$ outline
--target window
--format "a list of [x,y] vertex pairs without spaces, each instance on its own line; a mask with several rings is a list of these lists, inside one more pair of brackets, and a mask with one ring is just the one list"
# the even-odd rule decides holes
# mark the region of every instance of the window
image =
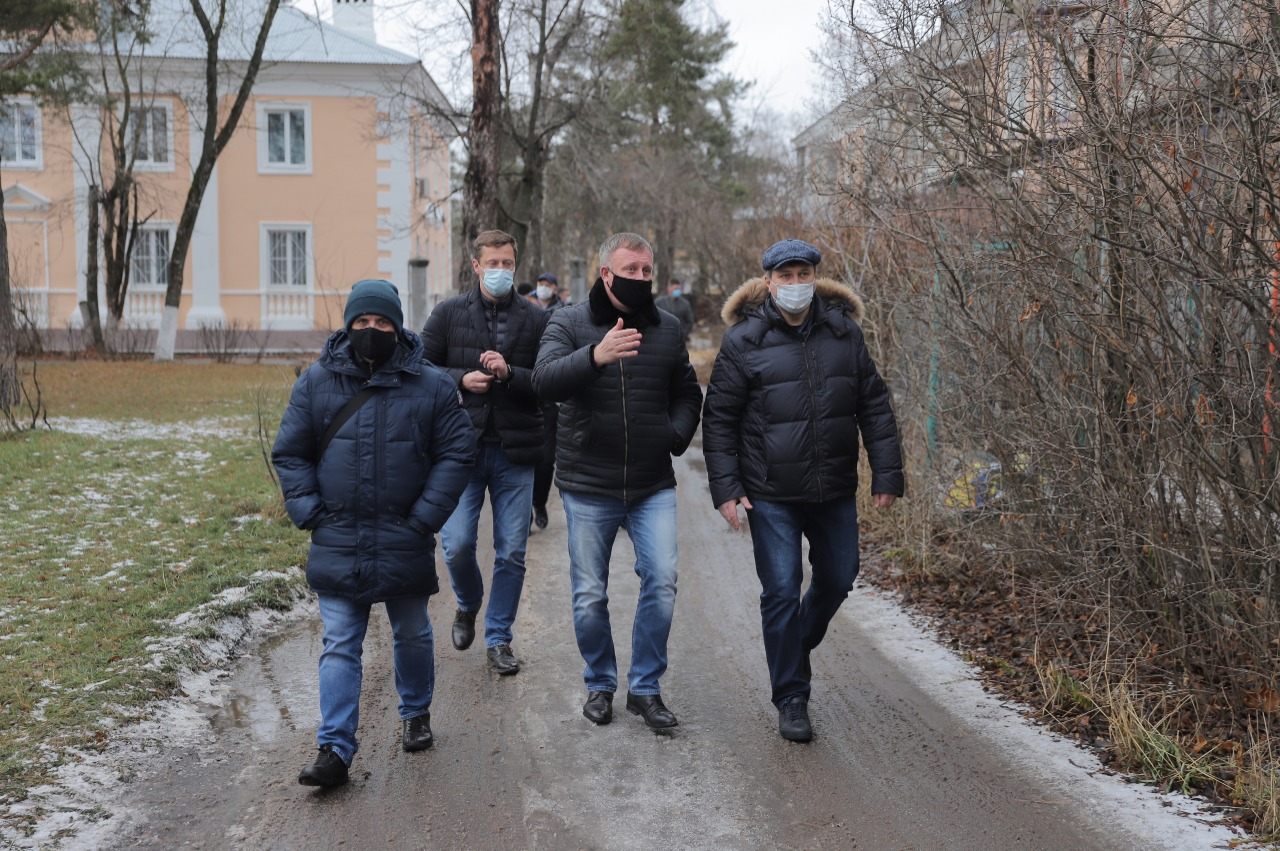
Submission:
[[172,167],[169,110],[164,106],[131,108],[129,131],[135,157],[135,165],[144,167]]
[[259,171],[269,173],[311,173],[310,110],[308,105],[258,105],[259,128]]
[[159,226],[142,226],[139,230],[131,255],[130,286],[144,288],[166,288],[168,283],[167,266],[170,257],[171,235],[169,227]]
[[42,163],[40,144],[40,111],[34,104],[26,103],[0,104],[0,161],[4,166],[15,167],[42,168]]
[[308,232],[304,229],[271,228],[266,231],[267,243],[267,284],[272,287],[307,288],[309,283],[308,244]]

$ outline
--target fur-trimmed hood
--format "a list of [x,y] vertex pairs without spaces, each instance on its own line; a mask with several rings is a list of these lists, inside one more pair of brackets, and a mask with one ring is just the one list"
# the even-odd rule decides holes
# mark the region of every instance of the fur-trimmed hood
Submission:
[[[741,321],[764,303],[769,293],[767,280],[763,276],[753,278],[744,283],[726,299],[721,315],[726,325],[731,326]],[[846,286],[830,278],[820,278],[815,281],[815,298],[823,299],[834,307],[838,307],[845,313],[851,316],[855,322],[860,322],[865,312],[864,302]]]

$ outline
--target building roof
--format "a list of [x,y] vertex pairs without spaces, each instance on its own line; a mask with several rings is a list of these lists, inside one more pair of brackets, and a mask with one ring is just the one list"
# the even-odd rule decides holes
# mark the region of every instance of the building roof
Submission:
[[[269,35],[263,58],[264,63],[290,62],[398,66],[419,64],[417,57],[389,48],[321,20],[283,2],[279,7]],[[204,59],[205,41],[198,21],[185,0],[153,0],[146,24],[152,38],[144,48],[146,54],[171,58]],[[228,19],[220,45],[221,58],[229,61],[246,60],[250,57],[261,20],[261,0],[232,0],[228,5]]]

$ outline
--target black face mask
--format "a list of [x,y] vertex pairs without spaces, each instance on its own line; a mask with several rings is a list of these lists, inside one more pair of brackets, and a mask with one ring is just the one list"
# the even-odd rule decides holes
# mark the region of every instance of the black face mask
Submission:
[[394,352],[397,344],[397,334],[393,331],[383,331],[373,327],[368,327],[360,329],[353,329],[348,332],[353,348],[358,358],[363,361],[371,361],[375,367],[379,366],[390,358]]
[[610,286],[613,296],[624,306],[633,311],[643,308],[653,301],[652,281],[631,279],[620,276],[615,273]]

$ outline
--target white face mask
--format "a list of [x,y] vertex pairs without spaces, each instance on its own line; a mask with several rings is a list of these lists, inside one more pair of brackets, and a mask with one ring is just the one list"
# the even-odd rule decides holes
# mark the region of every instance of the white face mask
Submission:
[[544,285],[539,285],[536,289],[536,294],[539,299],[545,301],[550,300],[554,292],[551,286]]
[[798,283],[797,284],[777,285],[776,290],[775,301],[781,309],[793,314],[801,313],[810,306],[814,292],[814,283]]

